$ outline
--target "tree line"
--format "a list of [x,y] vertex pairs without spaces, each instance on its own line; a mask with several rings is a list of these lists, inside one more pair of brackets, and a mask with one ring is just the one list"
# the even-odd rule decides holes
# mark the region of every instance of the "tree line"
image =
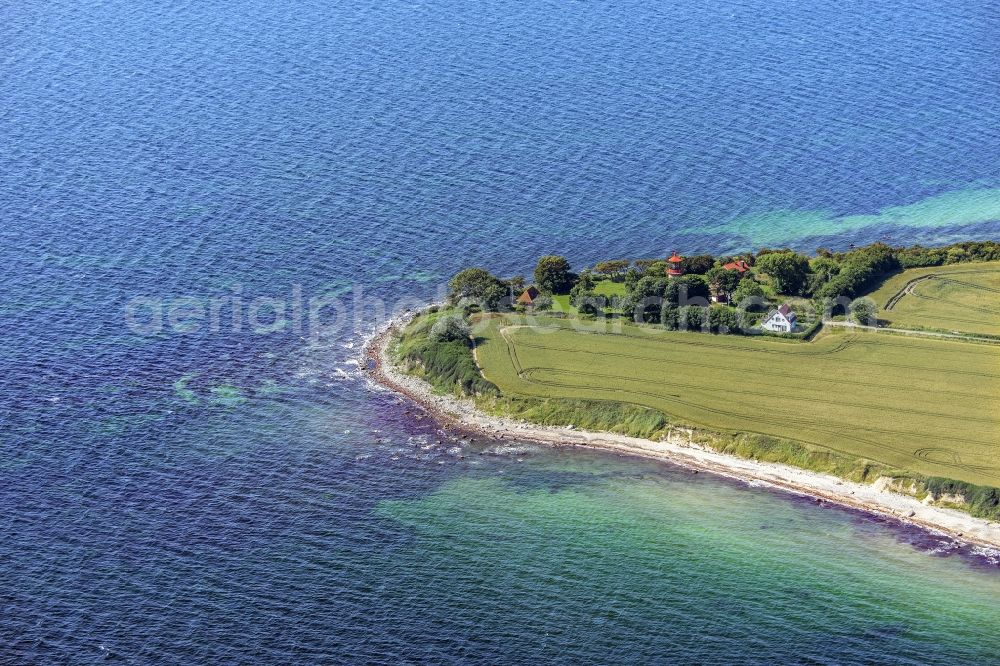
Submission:
[[[533,307],[541,311],[552,307],[552,296],[568,294],[574,307],[582,316],[599,316],[614,313],[633,316],[637,322],[658,323],[668,328],[740,331],[748,326],[746,312],[761,311],[770,301],[783,295],[811,298],[820,306],[838,299],[855,299],[851,307],[859,318],[872,319],[877,308],[859,298],[888,275],[906,268],[978,261],[1000,260],[1000,243],[992,241],[968,241],[932,249],[920,246],[893,247],[881,242],[841,252],[820,248],[812,258],[791,248],[777,249],[764,248],[754,253],[733,256],[693,255],[682,259],[683,276],[667,277],[668,263],[662,259],[608,259],[575,274],[566,256],[546,255],[539,259],[533,272],[533,283],[540,293],[534,300]],[[512,310],[527,284],[523,277],[502,279],[481,268],[468,268],[455,275],[449,283],[449,301],[488,311]],[[623,284],[624,296],[608,297],[595,293],[596,284],[604,279]],[[723,268],[733,260],[750,269],[742,271]],[[727,304],[744,304],[739,310]]]

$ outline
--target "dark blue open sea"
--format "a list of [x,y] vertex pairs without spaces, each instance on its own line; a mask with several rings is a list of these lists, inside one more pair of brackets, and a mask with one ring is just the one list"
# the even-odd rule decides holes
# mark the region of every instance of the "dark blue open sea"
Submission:
[[[1000,15],[994,2],[757,0],[644,2],[389,0],[383,2],[21,0],[0,10],[0,664],[38,663],[639,663],[980,664],[1000,662],[1000,573],[994,556],[857,514],[644,461],[452,439],[390,394],[371,390],[357,372],[358,345],[385,312],[432,297],[455,269],[477,263],[504,274],[527,271],[539,253],[564,252],[578,265],[601,258],[788,246],[811,250],[887,238],[898,244],[1000,236]],[[296,298],[336,300],[312,327],[294,316]]]

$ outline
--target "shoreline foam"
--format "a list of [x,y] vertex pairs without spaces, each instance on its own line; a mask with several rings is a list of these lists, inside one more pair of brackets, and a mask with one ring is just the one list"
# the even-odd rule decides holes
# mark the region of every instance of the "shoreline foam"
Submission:
[[540,425],[488,415],[476,408],[472,400],[436,394],[427,382],[401,372],[390,358],[389,349],[393,334],[418,313],[410,312],[393,320],[373,335],[362,348],[368,377],[375,383],[405,397],[424,409],[447,429],[496,440],[520,440],[563,448],[580,447],[651,459],[804,496],[873,514],[944,535],[959,541],[992,549],[1000,549],[1000,524],[974,517],[959,510],[927,505],[913,497],[892,491],[880,483],[866,484],[849,481],[830,475],[778,463],[761,462],[720,453],[691,444],[691,430],[678,429],[662,442],[616,434]]

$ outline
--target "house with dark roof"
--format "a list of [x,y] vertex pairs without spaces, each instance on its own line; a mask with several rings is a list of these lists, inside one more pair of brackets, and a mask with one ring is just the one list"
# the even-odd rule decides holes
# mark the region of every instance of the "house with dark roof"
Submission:
[[533,306],[535,300],[541,292],[533,285],[526,288],[517,300],[517,304],[525,306]]
[[783,333],[788,333],[793,332],[797,324],[796,316],[793,310],[786,304],[782,304],[779,308],[772,310],[766,314],[762,321],[761,326],[766,330]]

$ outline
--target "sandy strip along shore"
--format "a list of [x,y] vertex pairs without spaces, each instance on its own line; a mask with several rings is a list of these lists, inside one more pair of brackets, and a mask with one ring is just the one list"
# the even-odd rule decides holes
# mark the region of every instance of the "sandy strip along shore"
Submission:
[[1000,548],[1000,524],[973,517],[961,511],[927,505],[916,499],[887,489],[879,482],[870,485],[846,481],[833,476],[780,464],[754,461],[712,451],[689,443],[689,431],[678,429],[662,442],[609,433],[591,432],[562,427],[550,427],[486,415],[477,409],[471,400],[435,394],[430,385],[397,369],[391,359],[389,347],[394,333],[412,317],[413,312],[396,321],[369,340],[363,351],[370,380],[406,397],[424,408],[448,429],[487,438],[540,443],[561,447],[579,446],[665,461],[685,467],[768,486],[880,515],[942,533],[957,540],[991,548]]

